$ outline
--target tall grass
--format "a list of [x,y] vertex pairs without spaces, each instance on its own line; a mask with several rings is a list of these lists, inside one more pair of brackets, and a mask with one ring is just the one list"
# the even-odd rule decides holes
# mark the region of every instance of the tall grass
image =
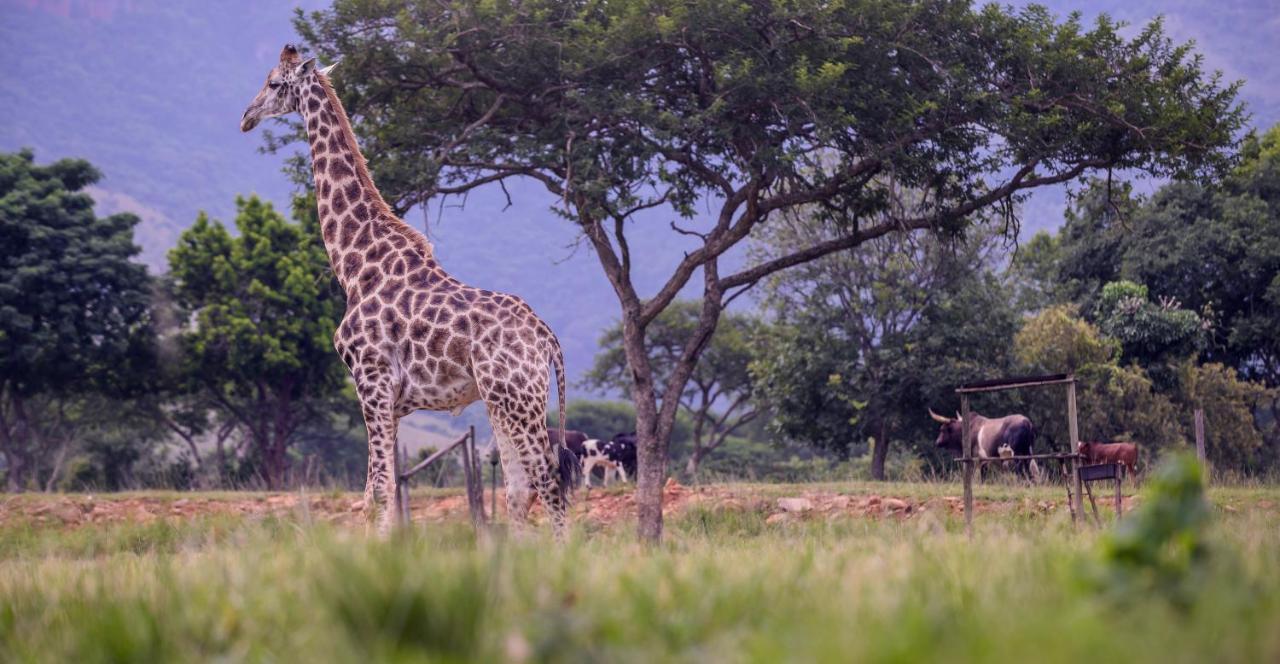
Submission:
[[462,523],[416,529],[385,543],[366,540],[362,534],[284,518],[253,522],[212,519],[165,525],[118,525],[69,531],[22,526],[0,532],[0,659],[8,661],[620,661],[1063,661],[1260,662],[1280,660],[1280,518],[1274,510],[1216,511],[1206,533],[1212,548],[1190,602],[1181,605],[1155,593],[1117,599],[1093,582],[1103,547],[1095,530],[1076,531],[1065,519],[980,515],[974,537],[968,540],[953,516],[925,513],[906,520],[842,518],[766,524],[764,512],[748,508],[699,508],[670,521],[665,545],[649,550],[634,544],[629,527],[578,535],[562,547],[542,539],[476,541]]

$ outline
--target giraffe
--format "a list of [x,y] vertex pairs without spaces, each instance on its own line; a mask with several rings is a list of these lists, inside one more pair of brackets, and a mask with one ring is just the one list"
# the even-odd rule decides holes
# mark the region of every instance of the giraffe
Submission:
[[567,501],[578,470],[576,457],[549,440],[546,418],[548,362],[555,367],[562,441],[565,409],[565,379],[562,350],[554,333],[520,297],[467,286],[445,272],[435,259],[430,241],[394,214],[375,187],[345,111],[328,78],[330,68],[317,68],[314,57],[303,61],[296,46],[286,45],[262,88],[242,116],[241,131],[249,132],[264,118],[300,112],[308,135],[323,241],[334,272],[346,296],[346,312],[334,335],[334,346],[353,378],[368,432],[369,457],[364,499],[365,519],[384,537],[392,529],[397,478],[393,471],[398,419],[417,410],[451,411],[455,416],[476,400],[485,402],[498,444],[505,477],[508,514],[517,533],[528,532],[529,512],[536,494],[550,516],[556,537],[563,540],[567,527]]

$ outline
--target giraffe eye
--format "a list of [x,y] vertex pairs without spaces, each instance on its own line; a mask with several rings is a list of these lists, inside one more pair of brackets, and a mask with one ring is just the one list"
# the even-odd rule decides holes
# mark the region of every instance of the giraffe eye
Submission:
[[272,81],[267,85],[274,90],[279,88],[282,86],[282,82],[278,81]]

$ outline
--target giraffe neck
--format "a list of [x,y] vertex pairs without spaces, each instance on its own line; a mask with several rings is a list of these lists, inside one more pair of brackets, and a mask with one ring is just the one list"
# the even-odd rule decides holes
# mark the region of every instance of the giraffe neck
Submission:
[[402,256],[414,262],[434,266],[433,250],[428,240],[393,213],[374,184],[345,111],[328,81],[323,75],[315,74],[301,84],[299,108],[306,127],[311,153],[320,223],[325,247],[338,280],[350,298],[361,293],[361,276],[371,269],[389,272],[385,265]]

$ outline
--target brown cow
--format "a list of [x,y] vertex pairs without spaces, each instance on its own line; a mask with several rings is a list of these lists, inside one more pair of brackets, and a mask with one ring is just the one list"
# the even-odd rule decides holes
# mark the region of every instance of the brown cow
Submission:
[[1085,465],[1091,465],[1105,463],[1119,463],[1123,465],[1131,476],[1136,472],[1137,450],[1137,444],[1130,442],[1111,443],[1091,442],[1080,441],[1077,452],[1083,456]]

